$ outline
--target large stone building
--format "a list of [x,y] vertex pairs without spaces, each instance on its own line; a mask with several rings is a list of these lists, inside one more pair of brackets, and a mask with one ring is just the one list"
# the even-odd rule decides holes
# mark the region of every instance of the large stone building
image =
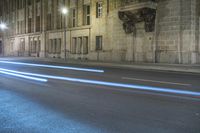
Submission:
[[[200,28],[199,21],[200,23],[200,0],[0,0],[0,21],[7,23],[8,29],[1,31],[0,36],[0,54],[6,56],[28,56],[52,58],[81,59],[108,61],[150,62],[191,64],[200,63],[200,38],[199,34]],[[66,14],[62,14],[61,8],[67,7],[69,12]]]

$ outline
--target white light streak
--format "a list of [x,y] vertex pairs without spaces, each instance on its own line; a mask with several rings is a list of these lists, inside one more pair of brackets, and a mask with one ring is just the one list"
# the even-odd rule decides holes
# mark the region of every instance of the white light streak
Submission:
[[73,70],[78,71],[93,72],[100,73],[104,73],[104,70],[93,69],[81,68],[74,67],[62,66],[47,65],[39,64],[34,64],[30,63],[16,62],[4,61],[0,61],[0,63],[10,64],[19,65],[31,66],[38,67],[52,68],[57,69],[62,69]]
[[60,80],[75,82],[91,84],[98,85],[108,86],[117,87],[129,88],[137,90],[152,91],[157,92],[161,92],[175,94],[187,95],[196,96],[200,96],[200,92],[189,91],[185,90],[181,90],[166,88],[157,87],[147,86],[138,85],[130,84],[117,83],[111,82],[100,81],[94,80],[82,79],[76,78],[64,77],[48,75],[38,74],[23,72],[16,71],[5,69],[1,69],[0,67],[0,70],[4,70],[4,71],[16,73],[21,74],[32,76],[36,76],[40,77],[53,79]]
[[0,71],[0,73],[13,76],[22,78],[36,81],[42,82],[46,82],[49,80],[46,79],[34,77],[27,76],[14,73],[6,71]]

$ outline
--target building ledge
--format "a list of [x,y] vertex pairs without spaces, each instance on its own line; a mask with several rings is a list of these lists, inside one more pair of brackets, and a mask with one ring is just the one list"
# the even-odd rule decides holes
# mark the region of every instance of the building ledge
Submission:
[[121,7],[119,11],[123,12],[127,11],[136,12],[141,9],[145,8],[156,9],[157,5],[157,3],[152,1],[148,1],[146,2],[142,2],[134,3],[136,2],[132,3],[129,3],[129,5],[124,5],[126,6]]

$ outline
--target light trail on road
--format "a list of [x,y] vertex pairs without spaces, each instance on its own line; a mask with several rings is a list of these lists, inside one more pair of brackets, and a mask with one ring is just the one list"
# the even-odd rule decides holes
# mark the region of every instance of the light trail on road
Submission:
[[13,76],[26,79],[37,81],[42,82],[46,82],[49,80],[46,79],[34,77],[27,76],[19,74],[8,72],[4,71],[0,71],[0,73],[7,75]]
[[104,70],[93,69],[87,68],[81,68],[75,67],[61,66],[48,65],[40,64],[36,64],[28,63],[18,62],[4,61],[0,61],[0,63],[10,64],[19,65],[29,66],[38,67],[52,68],[57,69],[64,69],[69,70],[80,71],[91,72],[100,73],[104,73]]
[[83,79],[67,77],[56,76],[40,74],[24,72],[22,72],[6,69],[0,68],[0,70],[14,73],[26,75],[39,77],[52,79],[68,81],[72,82],[76,82],[90,84],[106,86],[117,87],[129,88],[137,90],[150,91],[159,92],[175,94],[187,95],[196,96],[200,96],[200,92],[189,91],[185,90],[181,90],[169,88],[154,87],[150,86],[146,86],[130,84],[118,83],[113,82],[99,81],[95,80]]
[[175,82],[171,82],[161,81],[156,80],[142,79],[134,78],[126,77],[122,77],[122,79],[127,80],[141,81],[146,82],[160,83],[163,84],[169,84],[183,86],[193,86],[191,84],[179,83]]

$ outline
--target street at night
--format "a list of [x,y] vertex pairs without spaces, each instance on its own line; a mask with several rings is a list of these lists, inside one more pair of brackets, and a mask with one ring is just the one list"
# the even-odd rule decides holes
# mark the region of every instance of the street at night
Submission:
[[[1,70],[0,79],[0,132],[5,133],[54,133],[76,133],[80,132],[89,133],[174,133],[200,133],[200,96],[199,84],[200,75],[193,73],[185,73],[136,69],[124,69],[107,67],[89,66],[55,63],[36,61],[26,62],[15,60],[9,61],[1,60],[0,66]],[[34,77],[47,80],[39,81],[29,77]],[[18,77],[25,74],[28,77]],[[122,87],[117,87],[118,83]],[[122,85],[130,85],[126,87]]]
[[0,0],[0,133],[200,133],[200,0]]

